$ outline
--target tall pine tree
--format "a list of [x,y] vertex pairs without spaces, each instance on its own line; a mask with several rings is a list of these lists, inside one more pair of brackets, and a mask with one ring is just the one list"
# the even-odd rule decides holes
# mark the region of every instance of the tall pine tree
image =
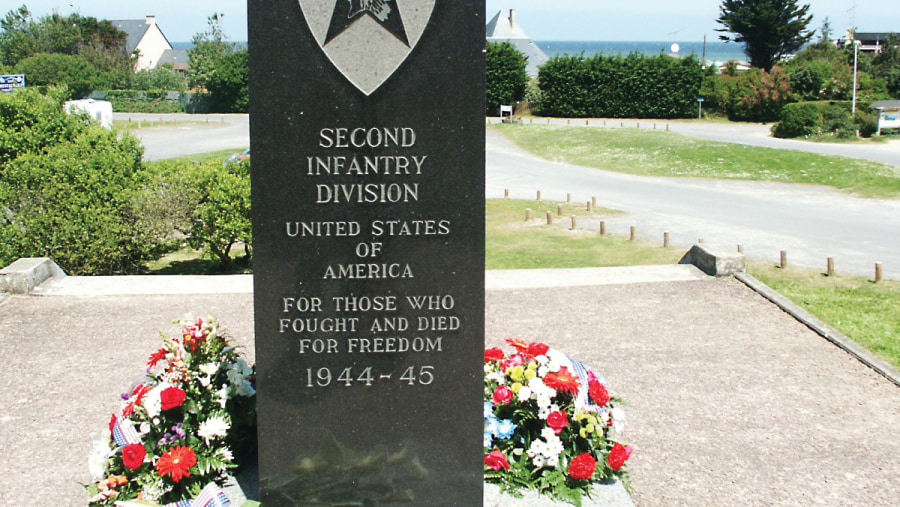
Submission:
[[727,34],[718,36],[721,40],[745,43],[745,51],[753,67],[761,68],[768,72],[782,57],[796,52],[812,38],[814,32],[806,30],[813,17],[809,12],[810,4],[799,6],[795,0],[723,0],[720,10],[720,16],[716,21],[724,27],[716,30]]

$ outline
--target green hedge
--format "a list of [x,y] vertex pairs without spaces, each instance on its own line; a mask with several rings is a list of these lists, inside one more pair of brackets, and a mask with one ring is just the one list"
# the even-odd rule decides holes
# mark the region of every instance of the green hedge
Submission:
[[115,112],[152,113],[176,113],[185,111],[184,105],[180,102],[181,94],[175,92],[175,98],[170,98],[170,93],[166,91],[117,90],[110,90],[103,92],[95,93],[94,97],[111,102]]
[[700,63],[692,57],[677,59],[662,55],[650,57],[634,53],[625,57],[615,56],[565,56],[552,58],[539,70],[539,81],[541,92],[540,107],[542,114],[549,116],[569,117],[686,118],[695,116],[703,72]]

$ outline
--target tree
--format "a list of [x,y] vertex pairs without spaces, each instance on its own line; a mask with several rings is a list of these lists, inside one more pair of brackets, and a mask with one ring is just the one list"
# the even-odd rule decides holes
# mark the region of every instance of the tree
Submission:
[[528,78],[526,71],[526,57],[507,41],[500,43],[488,43],[486,50],[486,114],[491,115],[499,114],[499,105],[511,105],[523,98]]
[[29,10],[24,5],[18,9],[10,11],[0,22],[0,63],[13,66],[23,59],[42,53],[73,55],[89,53],[102,53],[115,60],[114,66],[126,61],[125,46],[127,34],[117,29],[107,20],[100,21],[92,17],[83,17],[76,13],[65,16],[55,13],[34,20]]
[[249,103],[249,84],[248,53],[245,49],[221,57],[217,61],[213,71],[208,80],[206,86],[209,93],[213,109],[218,112],[232,113],[237,112],[247,112]]
[[727,42],[731,41],[745,44],[745,52],[750,60],[750,64],[769,72],[784,56],[794,53],[810,40],[815,32],[806,30],[813,17],[809,13],[810,5],[798,6],[795,0],[723,0],[717,22],[724,27],[716,30],[731,35],[719,35],[720,39]]
[[225,14],[214,14],[208,18],[208,29],[204,32],[196,33],[192,39],[193,47],[188,50],[189,63],[188,78],[190,86],[206,88],[215,71],[216,66],[219,59],[234,52],[235,45],[229,41],[221,24],[221,19]]
[[887,89],[891,96],[895,98],[900,98],[900,37],[892,33],[883,44],[881,53],[874,57],[872,61],[872,74],[876,77],[885,80]]

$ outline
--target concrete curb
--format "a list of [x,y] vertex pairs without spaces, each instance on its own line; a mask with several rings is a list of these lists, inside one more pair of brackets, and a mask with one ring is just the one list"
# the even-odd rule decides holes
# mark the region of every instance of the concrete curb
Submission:
[[873,354],[828,325],[813,316],[788,299],[750,275],[745,273],[735,273],[734,277],[740,281],[824,338],[853,356],[898,386],[900,386],[900,373],[883,360],[877,358]]

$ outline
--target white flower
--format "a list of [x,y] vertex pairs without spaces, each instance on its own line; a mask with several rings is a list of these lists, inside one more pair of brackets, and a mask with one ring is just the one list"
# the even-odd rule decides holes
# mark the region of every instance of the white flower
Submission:
[[526,386],[522,386],[517,394],[518,400],[520,403],[528,400],[531,396],[532,392],[530,388]]
[[549,362],[549,358],[545,355],[542,354],[535,357],[535,361],[540,365],[545,365]]
[[108,465],[108,460],[110,456],[114,451],[110,446],[110,441],[107,439],[100,439],[94,441],[92,449],[88,461],[88,465],[93,481],[97,482],[106,477],[106,472]]
[[541,468],[545,465],[543,457],[540,455],[538,455],[533,457],[532,462],[534,467],[537,468]]
[[210,441],[220,437],[225,437],[230,427],[229,421],[219,415],[214,415],[200,424],[197,434],[209,445]]
[[542,429],[541,433],[541,437],[548,441],[552,438],[556,437],[556,436],[553,429],[549,427],[546,427]]
[[161,383],[148,392],[142,399],[142,405],[147,412],[148,416],[155,419],[160,413],[161,409],[161,392],[173,386],[166,383]]
[[506,378],[504,374],[497,372],[490,372],[485,375],[485,379],[489,381],[493,381],[498,383],[500,385],[506,384]]
[[232,451],[227,447],[220,447],[216,453],[222,460],[228,462],[233,462],[234,458]]
[[208,376],[212,376],[217,372],[219,368],[219,363],[204,363],[197,368],[203,373]]
[[139,432],[141,435],[145,435],[150,432],[151,428],[151,425],[147,422],[145,421],[140,424],[139,428]]
[[216,392],[216,394],[219,398],[218,401],[221,408],[225,408],[226,404],[229,399],[229,387],[224,385],[221,389]]
[[538,376],[542,378],[546,376],[550,371],[549,367],[547,366],[540,366],[537,371]]
[[255,395],[255,390],[249,381],[243,381],[236,387],[235,394],[239,396],[250,397]]
[[620,435],[624,430],[625,418],[625,412],[621,408],[615,407],[611,409],[611,413],[613,424],[614,431]]
[[228,380],[232,384],[239,384],[252,375],[253,371],[242,358],[238,358],[231,365],[227,373]]

